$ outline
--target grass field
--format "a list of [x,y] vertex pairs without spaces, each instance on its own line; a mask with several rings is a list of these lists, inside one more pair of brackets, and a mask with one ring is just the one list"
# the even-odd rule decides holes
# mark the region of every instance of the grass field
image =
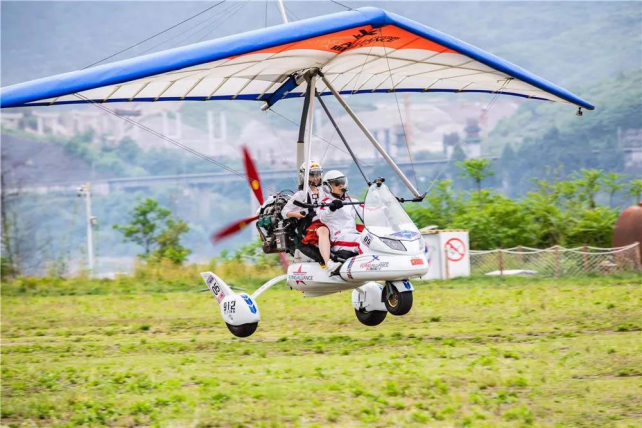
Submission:
[[639,275],[614,278],[588,278],[557,280],[511,279],[472,279],[416,284],[415,305],[407,317],[389,317],[378,327],[364,327],[355,318],[348,293],[306,300],[297,292],[279,288],[262,295],[258,301],[263,319],[256,334],[247,339],[235,339],[226,329],[210,294],[189,292],[202,285],[158,288],[165,292],[123,287],[121,283],[100,282],[99,286],[83,286],[79,281],[73,295],[30,293],[28,288],[4,284],[2,307],[2,426],[150,426],[177,427],[368,426],[507,427],[530,426],[581,427],[642,426],[642,293]]

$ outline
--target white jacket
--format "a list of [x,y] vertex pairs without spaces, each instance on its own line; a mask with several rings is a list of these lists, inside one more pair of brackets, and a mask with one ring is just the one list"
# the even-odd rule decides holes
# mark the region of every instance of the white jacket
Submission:
[[[287,218],[287,213],[293,211],[300,211],[304,210],[306,211],[309,209],[300,207],[294,204],[294,200],[304,203],[308,203],[308,199],[304,197],[304,190],[300,190],[292,195],[282,210],[281,214],[283,218]],[[308,190],[308,195],[309,193],[311,203],[320,202],[324,197],[324,193],[320,187],[318,196],[313,194],[311,190]],[[312,221],[319,220],[318,210],[317,210]]]
[[[359,215],[363,216],[363,204],[358,205],[347,205],[332,212],[329,207],[322,207],[318,209],[319,218],[330,230],[331,236],[334,236],[339,233],[359,233],[356,228],[356,220],[358,219],[357,210],[359,210]],[[320,202],[328,204],[337,198],[328,192]],[[346,195],[344,202],[358,202],[358,200],[352,198],[348,195]]]

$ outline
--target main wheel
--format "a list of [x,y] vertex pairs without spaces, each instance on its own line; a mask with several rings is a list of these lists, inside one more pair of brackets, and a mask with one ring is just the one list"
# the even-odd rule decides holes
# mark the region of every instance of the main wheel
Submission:
[[411,310],[413,303],[413,296],[412,291],[400,292],[393,285],[386,285],[383,290],[384,302],[387,309],[392,315],[399,316],[407,314]]
[[375,326],[380,324],[386,319],[387,312],[383,311],[371,311],[369,312],[357,310],[355,308],[355,313],[359,321],[363,324],[369,326]]
[[236,326],[232,325],[226,323],[227,326],[230,332],[234,335],[242,338],[251,336],[256,330],[258,326],[258,322],[253,323],[244,324]]

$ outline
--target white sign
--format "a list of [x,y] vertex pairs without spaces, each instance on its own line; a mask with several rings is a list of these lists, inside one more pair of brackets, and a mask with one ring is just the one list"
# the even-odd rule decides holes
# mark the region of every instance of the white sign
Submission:
[[425,280],[434,279],[447,279],[457,277],[470,275],[470,265],[469,240],[468,231],[462,230],[433,230],[422,234],[426,244],[426,255],[430,265],[430,269],[428,273],[420,278]]

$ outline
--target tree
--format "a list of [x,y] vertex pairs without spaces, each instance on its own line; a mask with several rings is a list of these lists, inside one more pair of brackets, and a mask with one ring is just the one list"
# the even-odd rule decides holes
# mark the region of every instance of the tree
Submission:
[[132,163],[136,161],[139,156],[141,155],[142,151],[134,140],[130,137],[126,136],[119,141],[117,147],[117,151],[120,158],[127,160]]
[[587,202],[590,209],[596,209],[595,196],[601,187],[600,178],[603,170],[587,169],[582,168],[576,181],[580,190],[581,199]]
[[476,184],[478,195],[481,202],[481,184],[482,180],[495,174],[490,170],[491,162],[487,159],[478,158],[476,159],[468,159],[461,162],[457,162],[456,165],[462,172],[463,178],[471,178]]
[[184,248],[180,243],[180,236],[189,231],[188,225],[182,220],[172,218],[170,210],[160,206],[156,200],[147,198],[134,208],[131,214],[132,220],[125,226],[114,224],[113,228],[123,233],[125,241],[131,241],[143,246],[144,252],[141,257],[147,259],[151,256],[156,259],[166,258],[180,265],[185,260],[190,251]]
[[620,182],[621,179],[625,177],[625,175],[611,172],[602,177],[602,183],[607,190],[609,195],[609,207],[613,208],[613,196],[625,186],[625,184]]
[[167,209],[160,206],[156,200],[147,197],[143,202],[136,206],[131,213],[132,219],[128,225],[123,226],[114,224],[113,228],[123,233],[125,241],[131,241],[144,247],[144,253],[141,255],[144,259],[150,255],[153,247],[156,244],[158,236],[159,223],[164,221],[170,216],[171,212]]
[[452,186],[452,182],[448,180],[437,181],[426,197],[425,202],[421,205],[412,204],[408,209],[408,214],[419,227],[423,227],[431,225],[436,225],[440,228],[446,228],[450,226],[454,215],[459,211],[463,201],[455,197]]
[[635,204],[636,204],[641,201],[642,201],[642,179],[635,179],[637,180],[633,180],[629,183],[628,190],[628,194],[633,197],[635,198],[634,203]]
[[166,222],[166,228],[158,235],[157,240],[158,247],[152,255],[154,258],[159,259],[165,258],[179,265],[183,263],[191,252],[190,250],[183,247],[180,242],[181,235],[189,231],[189,226],[182,220],[175,220],[169,217]]
[[500,247],[513,247],[519,245],[532,246],[536,244],[540,232],[532,214],[523,208],[520,203],[504,196],[484,190],[486,201],[482,207],[477,206],[472,200],[455,215],[452,222],[449,226],[455,229],[465,229],[469,231],[470,247],[477,249],[490,249]]
[[12,276],[19,272],[18,259],[19,261],[18,250],[14,241],[16,218],[15,213],[9,211],[8,206],[8,194],[6,185],[7,173],[5,166],[3,164],[0,173],[0,213],[1,241],[2,256],[1,259],[1,277]]
[[579,213],[579,217],[575,218],[573,222],[569,224],[570,227],[566,234],[565,244],[569,246],[581,245],[585,243],[600,247],[608,247],[612,245],[613,233],[614,225],[618,217],[618,213],[614,210],[608,207],[601,206],[594,209],[584,210]]

